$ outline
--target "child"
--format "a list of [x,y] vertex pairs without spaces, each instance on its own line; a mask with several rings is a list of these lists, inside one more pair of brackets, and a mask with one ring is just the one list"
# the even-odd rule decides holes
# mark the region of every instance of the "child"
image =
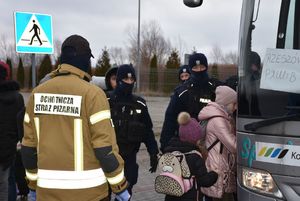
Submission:
[[[178,116],[178,122],[180,126],[179,129],[179,138],[177,137],[172,138],[168,145],[164,150],[164,152],[168,152],[179,151],[185,153],[195,150],[199,151],[198,144],[203,137],[200,126],[196,119],[191,118],[189,114],[185,112],[181,112]],[[199,192],[200,187],[208,187],[212,185],[217,181],[218,175],[213,171],[208,173],[206,168],[205,163],[201,156],[195,153],[190,154],[186,154],[186,160],[190,170],[192,176],[195,176],[195,184],[192,189],[187,192],[180,197],[171,196],[166,194],[165,201],[190,201],[201,200],[200,190]]]
[[201,190],[204,194],[213,198],[213,200],[232,200],[235,195],[236,189],[236,140],[234,118],[232,117],[237,107],[237,93],[229,87],[225,86],[220,86],[216,88],[216,97],[215,102],[211,102],[201,110],[198,116],[199,120],[208,120],[206,127],[206,137],[205,142],[207,147],[211,146],[215,142],[219,142],[208,152],[208,156],[206,160],[206,166],[208,170],[217,172],[219,176],[217,182],[212,186],[208,188],[202,188]]

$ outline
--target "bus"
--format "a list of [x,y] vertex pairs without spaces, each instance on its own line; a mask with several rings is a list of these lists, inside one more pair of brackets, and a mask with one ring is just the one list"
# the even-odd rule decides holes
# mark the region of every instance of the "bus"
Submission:
[[237,156],[238,200],[245,201],[251,200],[260,201],[272,201],[277,200],[300,201],[300,92],[300,0],[244,0],[241,14],[239,44],[239,75],[238,98],[237,135]]
[[[277,201],[281,200],[300,201],[300,74],[300,0],[244,0],[242,5],[240,27],[238,53],[239,57],[238,66],[238,107],[236,129],[237,127],[237,193],[239,201]],[[193,7],[201,5],[203,0],[184,0],[186,5]]]

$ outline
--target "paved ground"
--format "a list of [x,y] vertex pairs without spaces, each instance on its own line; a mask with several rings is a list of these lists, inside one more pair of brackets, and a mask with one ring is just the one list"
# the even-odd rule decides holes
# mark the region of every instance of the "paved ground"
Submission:
[[[139,174],[138,183],[134,186],[133,191],[133,196],[131,201],[164,201],[164,196],[155,192],[154,187],[154,181],[156,173],[151,174],[148,170],[149,170],[150,160],[148,154],[144,145],[142,145],[140,150],[138,154]],[[157,143],[159,139],[159,134],[161,130],[162,124],[164,119],[164,115],[169,99],[168,97],[145,97],[148,107],[149,112],[153,122],[154,127],[154,131],[157,135]],[[26,103],[28,99],[29,93],[23,93],[24,98]],[[33,200],[28,200],[31,201]]]

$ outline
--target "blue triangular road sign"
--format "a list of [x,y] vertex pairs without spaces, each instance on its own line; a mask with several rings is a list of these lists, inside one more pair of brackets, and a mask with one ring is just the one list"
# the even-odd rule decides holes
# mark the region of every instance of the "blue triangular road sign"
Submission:
[[52,22],[52,18],[50,15],[38,14],[34,13],[16,12],[15,15],[15,25],[16,47],[16,51],[22,53],[32,53],[53,54],[53,43]]

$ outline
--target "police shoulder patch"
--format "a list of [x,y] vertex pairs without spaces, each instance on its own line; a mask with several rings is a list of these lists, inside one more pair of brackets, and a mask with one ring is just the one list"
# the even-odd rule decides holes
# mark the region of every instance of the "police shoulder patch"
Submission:
[[189,90],[190,86],[189,82],[187,82],[183,84],[175,89],[175,95],[176,93],[178,97],[180,97],[184,94]]
[[147,107],[146,102],[142,97],[135,95],[133,95],[133,97],[136,102],[144,107]]

